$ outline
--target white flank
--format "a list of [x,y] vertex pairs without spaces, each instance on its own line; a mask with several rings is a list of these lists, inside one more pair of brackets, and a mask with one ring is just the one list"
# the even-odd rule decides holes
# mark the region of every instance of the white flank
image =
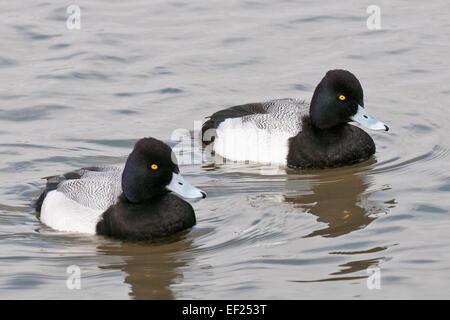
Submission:
[[61,192],[54,190],[47,194],[42,205],[40,218],[42,223],[56,230],[70,232],[75,232],[92,234],[96,234],[96,225],[100,218],[104,210],[100,210],[92,209],[82,205],[67,197]]
[[292,135],[292,133],[258,128],[256,124],[250,121],[244,121],[240,118],[232,118],[224,121],[219,125],[216,131],[216,137],[214,141],[214,151],[223,157],[230,160],[237,161],[249,161],[268,164],[277,164],[286,165],[288,150],[288,140]]

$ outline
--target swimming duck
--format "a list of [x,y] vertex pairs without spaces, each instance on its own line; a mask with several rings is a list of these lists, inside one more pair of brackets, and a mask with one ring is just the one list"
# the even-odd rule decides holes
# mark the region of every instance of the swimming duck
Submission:
[[202,126],[203,142],[207,145],[213,142],[213,151],[225,158],[235,161],[250,161],[285,165],[295,168],[320,168],[347,165],[366,160],[375,153],[375,143],[365,131],[348,123],[353,121],[372,130],[389,130],[387,125],[377,120],[366,112],[363,99],[363,89],[358,79],[348,70],[329,70],[314,90],[310,105],[301,100],[288,98],[259,103],[253,103],[236,106],[215,112]]
[[206,198],[206,193],[199,189],[194,187],[184,180],[176,163],[176,159],[170,147],[162,141],[152,138],[143,138],[136,143],[124,166],[111,165],[85,168],[58,176],[48,177],[46,188],[37,201],[36,206],[41,222],[57,230],[102,235],[125,240],[149,240],[154,238],[165,237],[194,226],[196,222],[194,210],[190,204],[170,192],[172,191],[186,198]]

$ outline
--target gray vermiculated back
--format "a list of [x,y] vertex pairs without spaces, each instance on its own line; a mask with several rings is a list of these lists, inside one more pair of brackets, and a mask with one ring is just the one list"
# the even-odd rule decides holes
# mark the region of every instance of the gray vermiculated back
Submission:
[[263,107],[267,110],[268,114],[258,114],[246,116],[243,117],[243,122],[254,122],[259,129],[288,132],[294,136],[301,131],[301,118],[309,113],[309,105],[304,101],[291,98],[286,98],[282,99],[273,100],[262,103]]
[[106,210],[108,207],[116,202],[118,196],[122,193],[121,178],[124,166],[122,165],[111,165],[79,170],[80,178],[63,181],[58,186],[57,190],[63,193],[69,198],[84,206],[94,209],[102,210]]

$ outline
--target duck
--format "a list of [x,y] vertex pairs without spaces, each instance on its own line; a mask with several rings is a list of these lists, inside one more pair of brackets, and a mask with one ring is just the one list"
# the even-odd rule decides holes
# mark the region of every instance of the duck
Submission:
[[137,141],[125,164],[121,165],[108,165],[84,168],[59,175],[48,177],[46,187],[35,203],[38,218],[44,224],[59,231],[93,234],[124,240],[150,240],[169,236],[190,228],[196,224],[195,213],[191,205],[179,196],[189,199],[206,198],[206,193],[188,183],[182,176],[171,148],[165,143],[157,139],[150,137]]
[[309,104],[303,100],[292,98],[279,99],[235,106],[218,111],[209,116],[202,126],[202,140],[205,146],[215,153],[228,160],[276,164],[299,169],[336,167],[348,165],[367,160],[375,154],[376,148],[373,139],[361,128],[349,123],[354,122],[369,129],[389,131],[389,127],[369,114],[365,108],[361,83],[352,72],[341,69],[328,70],[316,87]]

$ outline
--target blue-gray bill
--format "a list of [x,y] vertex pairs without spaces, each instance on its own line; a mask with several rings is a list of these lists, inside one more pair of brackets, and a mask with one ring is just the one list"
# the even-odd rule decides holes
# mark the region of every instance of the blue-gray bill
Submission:
[[353,116],[350,118],[354,121],[369,129],[376,130],[383,130],[388,131],[389,127],[366,112],[365,108],[359,105],[358,104],[358,109],[357,113]]
[[193,186],[184,179],[181,175],[182,174],[173,173],[172,179],[171,182],[165,187],[169,190],[176,193],[181,196],[185,198],[191,199],[200,198],[206,198],[206,192],[203,191]]

